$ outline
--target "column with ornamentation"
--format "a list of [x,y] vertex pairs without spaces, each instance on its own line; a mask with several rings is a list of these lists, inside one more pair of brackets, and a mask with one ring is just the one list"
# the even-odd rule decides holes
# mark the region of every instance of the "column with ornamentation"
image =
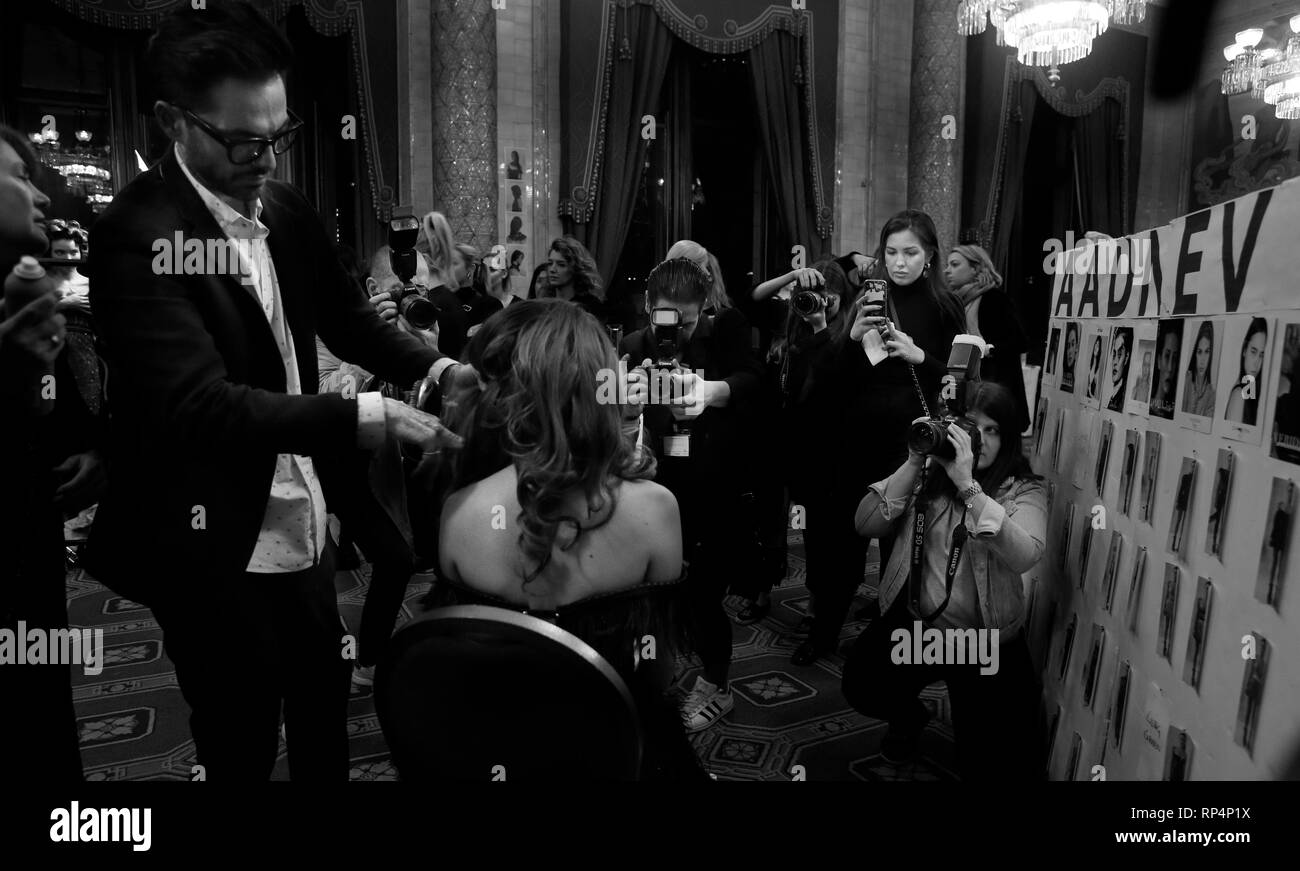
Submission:
[[[915,0],[913,24],[908,183],[908,205],[929,214],[935,222],[941,244],[949,247],[957,243],[961,198],[961,146],[964,122],[963,109],[965,41],[959,32],[957,16],[959,0]],[[946,260],[947,250],[938,253],[940,265]]]
[[491,0],[441,0],[432,4],[433,208],[447,215],[457,242],[467,242],[487,251],[497,240],[498,171],[497,144],[496,19]]

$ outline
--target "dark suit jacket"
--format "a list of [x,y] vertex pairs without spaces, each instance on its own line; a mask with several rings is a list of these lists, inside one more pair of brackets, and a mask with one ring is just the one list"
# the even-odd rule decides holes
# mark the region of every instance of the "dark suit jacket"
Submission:
[[109,443],[110,481],[85,553],[89,569],[124,596],[147,599],[157,584],[191,584],[201,579],[226,577],[245,570],[260,532],[278,453],[313,456],[328,494],[330,464],[356,451],[357,401],[337,394],[317,395],[316,334],[335,354],[395,383],[415,383],[441,355],[379,318],[360,287],[339,266],[321,222],[303,195],[290,185],[270,180],[263,192],[263,215],[287,324],[293,336],[303,395],[287,396],[285,371],[269,323],[252,291],[230,275],[155,275],[155,239],[224,239],[216,222],[181,169],[172,150],[161,163],[130,182],[96,224],[90,293],[107,363],[111,416]]
[[[664,456],[662,439],[672,433],[674,418],[668,405],[646,404],[644,411],[646,441],[658,458],[657,480],[677,496],[688,545],[706,531],[715,532],[735,509],[740,495],[755,490],[760,476],[775,474],[777,464],[755,452],[754,428],[771,423],[760,419],[764,392],[762,365],[752,353],[749,324],[737,309],[729,309],[716,316],[703,315],[678,361],[711,381],[726,381],[732,392],[727,406],[708,408],[691,421],[691,453],[688,459]],[[652,326],[623,337],[618,354],[630,354],[629,367],[657,356]]]

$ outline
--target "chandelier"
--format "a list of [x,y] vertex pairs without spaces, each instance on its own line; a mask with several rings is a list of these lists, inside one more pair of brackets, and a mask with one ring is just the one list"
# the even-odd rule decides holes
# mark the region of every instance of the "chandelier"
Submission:
[[41,163],[63,176],[70,191],[86,199],[95,213],[101,212],[113,198],[108,147],[94,148],[90,144],[94,134],[82,128],[76,131],[77,146],[65,150],[59,144],[60,134],[56,129],[46,131],[29,133],[29,138],[36,150]]
[[1237,33],[1233,44],[1224,49],[1226,64],[1221,77],[1221,92],[1226,95],[1236,95],[1250,92],[1252,97],[1274,107],[1277,118],[1284,120],[1300,120],[1300,14],[1289,19],[1291,35],[1284,46],[1258,48],[1265,34],[1262,28],[1250,28]]
[[1111,22],[1126,25],[1139,23],[1145,19],[1146,0],[961,0],[958,11],[959,32],[967,36],[983,33],[990,21],[997,30],[998,44],[1016,48],[1019,62],[1026,65],[1053,68],[1082,59],[1091,52],[1093,40],[1106,31]]

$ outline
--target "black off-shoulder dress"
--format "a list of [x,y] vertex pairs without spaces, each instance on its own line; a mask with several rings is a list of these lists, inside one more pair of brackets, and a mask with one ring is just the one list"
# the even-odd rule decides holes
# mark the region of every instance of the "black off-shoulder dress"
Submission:
[[636,663],[633,650],[642,651],[647,635],[653,638],[656,659],[665,661],[671,666],[677,656],[692,650],[688,629],[686,590],[687,576],[685,571],[673,582],[646,583],[624,590],[594,595],[547,612],[532,611],[525,605],[474,589],[436,573],[435,584],[421,602],[428,609],[458,605],[484,605],[498,607],[546,619],[592,646],[619,674],[626,683],[637,706],[645,738],[642,771],[643,780],[709,780],[688,740],[677,706],[654,676],[655,670]]

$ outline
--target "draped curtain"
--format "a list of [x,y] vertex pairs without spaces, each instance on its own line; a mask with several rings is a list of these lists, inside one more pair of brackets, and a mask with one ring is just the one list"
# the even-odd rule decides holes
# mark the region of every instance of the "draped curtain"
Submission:
[[1018,207],[1025,178],[1025,166],[1027,161],[1034,128],[1034,120],[1040,101],[1033,81],[1021,80],[1014,91],[1008,117],[1003,127],[1002,162],[1000,169],[1000,183],[995,194],[1003,205],[998,214],[999,219],[993,230],[991,255],[995,265],[1006,265],[1011,232]]
[[811,188],[811,172],[806,142],[807,114],[803,98],[804,87],[801,82],[799,40],[791,33],[777,31],[750,49],[750,68],[754,83],[758,128],[768,174],[773,187],[781,224],[789,239],[789,245],[805,245],[809,265],[827,250],[830,239],[819,237],[816,208]]
[[1065,240],[1071,231],[1078,240],[1089,230],[1117,237],[1132,231],[1125,215],[1126,170],[1123,127],[1124,107],[1118,99],[1102,98],[1087,113],[1065,114],[1048,104],[1033,81],[1023,80],[1015,84],[1015,97],[1004,134],[1005,164],[995,186],[999,201],[990,253],[1002,272],[1027,332],[1030,362],[1038,363],[1046,338],[1051,278],[1043,273],[1044,243],[1050,239]]
[[691,77],[689,52],[677,51],[671,64],[667,88],[666,129],[656,150],[663,162],[662,173],[655,178],[664,178],[662,224],[657,240],[656,254],[661,258],[675,241],[691,237],[691,210],[695,175],[693,157]]
[[1084,230],[1098,230],[1114,237],[1131,231],[1123,215],[1124,167],[1122,119],[1123,108],[1117,100],[1105,99],[1092,112],[1072,119],[1074,149],[1078,164],[1078,193]]
[[611,281],[630,225],[649,142],[642,137],[642,118],[657,111],[668,70],[674,37],[650,6],[635,5],[626,9],[621,32],[626,35],[632,54],[632,60],[611,59],[608,107],[604,113],[604,141],[599,183],[590,220],[583,222],[566,220],[566,228],[592,252],[604,280]]

